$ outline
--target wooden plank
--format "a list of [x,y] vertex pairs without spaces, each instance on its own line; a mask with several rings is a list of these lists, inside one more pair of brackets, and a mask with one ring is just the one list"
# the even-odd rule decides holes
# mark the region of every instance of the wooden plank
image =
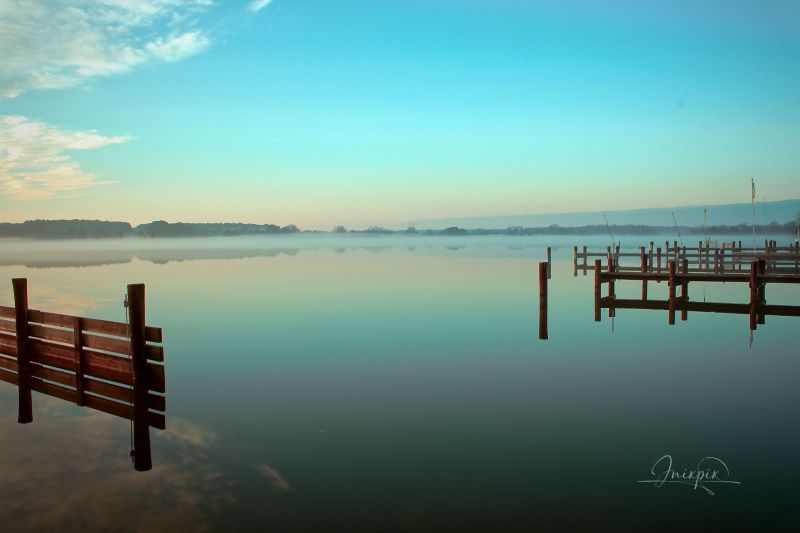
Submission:
[[[131,385],[133,381],[129,359],[87,350],[83,350],[85,367],[84,374],[106,380]],[[35,339],[30,339],[31,360],[43,364],[75,372],[76,368],[73,349]],[[165,393],[165,381],[164,366],[152,363],[147,364],[150,390]]]
[[16,373],[9,372],[0,368],[0,380],[5,381],[14,385],[18,385],[18,377]]
[[73,342],[73,335],[71,331],[33,324],[29,324],[29,336],[48,340],[71,345]]
[[58,383],[62,385],[73,386],[75,379],[75,374],[43,366],[39,364],[33,363],[31,365],[31,375],[41,379]]
[[17,363],[15,359],[12,359],[4,357],[0,357],[0,368],[7,370],[16,372],[18,367],[17,368]]
[[[128,327],[126,323],[79,317],[82,319],[82,326],[84,331],[126,338],[128,333]],[[28,310],[29,321],[44,325],[66,328],[71,328],[75,317],[68,315],[39,311],[38,310]],[[163,333],[161,328],[151,327],[145,327],[145,340],[150,342],[161,343],[163,338]]]
[[0,332],[16,333],[16,325],[14,321],[8,320],[0,319]]
[[0,306],[0,318],[13,319],[15,318],[15,311],[14,307]]

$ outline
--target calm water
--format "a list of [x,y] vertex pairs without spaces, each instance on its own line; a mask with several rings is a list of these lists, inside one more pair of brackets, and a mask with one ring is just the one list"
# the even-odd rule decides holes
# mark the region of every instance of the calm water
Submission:
[[[229,239],[85,242],[0,242],[0,305],[11,305],[11,277],[29,278],[31,308],[124,321],[122,301],[126,283],[145,282],[148,290],[148,323],[164,328],[167,377],[167,432],[153,431],[153,471],[137,474],[129,463],[129,422],[34,393],[34,424],[17,425],[17,387],[0,382],[0,522],[3,530],[145,530],[150,531],[257,530],[353,531],[726,529],[797,531],[800,526],[796,458],[800,401],[797,319],[769,317],[750,343],[747,316],[696,314],[668,328],[666,312],[618,310],[615,321],[593,322],[592,275],[572,277],[572,244],[593,244],[586,237],[452,238],[291,236]],[[691,468],[706,455],[723,459],[740,485],[715,485],[713,496],[691,486],[642,484],[657,458],[671,453],[676,469]],[[548,243],[557,246],[550,289],[550,341],[538,341],[536,264]],[[692,299],[747,301],[748,289],[742,285],[704,287],[691,285]],[[800,290],[767,288],[768,302],[800,304]],[[638,295],[637,283],[618,283],[617,295]],[[652,284],[650,298],[665,296],[666,286]],[[632,245],[649,239],[622,237]]]

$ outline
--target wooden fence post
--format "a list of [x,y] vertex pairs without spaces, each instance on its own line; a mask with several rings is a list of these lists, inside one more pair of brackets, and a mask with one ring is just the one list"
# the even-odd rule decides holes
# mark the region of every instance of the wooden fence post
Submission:
[[137,471],[146,471],[152,468],[149,426],[148,391],[149,390],[147,357],[145,337],[146,316],[145,311],[145,286],[141,284],[132,284],[127,286],[130,335],[133,365],[133,399],[134,421],[134,466]]
[[549,263],[540,262],[539,267],[539,339],[545,340],[548,339],[547,299],[548,299],[547,287],[549,270]]
[[28,302],[27,279],[23,278],[12,279],[15,304],[16,335],[17,353],[18,389],[19,400],[18,411],[18,422],[23,424],[33,422],[32,410],[30,357],[28,345]]
[[614,306],[615,294],[615,283],[614,279],[613,274],[616,271],[617,267],[616,263],[613,257],[609,257],[609,262],[608,269],[612,276],[609,277],[608,286],[608,297],[609,301],[608,316],[611,317],[615,317],[615,313],[616,309]]
[[573,260],[573,273],[574,277],[577,277],[578,267],[578,247],[574,245],[573,250],[574,257]]
[[602,287],[601,278],[601,274],[602,268],[600,259],[594,261],[594,272],[595,276],[594,283],[595,292],[594,305],[595,305],[594,312],[594,318],[596,322],[601,321],[601,285]]
[[585,244],[582,249],[584,254],[583,259],[583,276],[587,275],[587,261],[588,263],[587,254],[587,247]]
[[79,407],[84,405],[84,359],[83,354],[82,319],[76,316],[73,320],[73,334],[74,354],[76,366],[75,375],[76,403]]

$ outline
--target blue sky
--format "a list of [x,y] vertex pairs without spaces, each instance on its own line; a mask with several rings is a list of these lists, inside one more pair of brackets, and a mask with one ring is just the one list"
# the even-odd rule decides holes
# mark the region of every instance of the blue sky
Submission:
[[503,0],[306,1],[114,0],[68,2],[0,0],[0,198],[1,220],[44,218],[268,222],[312,228],[398,223],[428,218],[612,209],[748,201],[751,175],[767,199],[797,198],[800,166],[800,5],[795,2],[613,2],[535,2]]

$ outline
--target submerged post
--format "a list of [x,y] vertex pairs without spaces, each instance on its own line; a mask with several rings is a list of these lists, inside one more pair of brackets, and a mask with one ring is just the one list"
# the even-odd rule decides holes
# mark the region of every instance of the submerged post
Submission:
[[148,371],[145,335],[146,318],[145,313],[145,286],[141,284],[133,284],[127,286],[130,329],[130,336],[133,365],[133,400],[134,422],[134,466],[137,471],[146,471],[152,468],[149,426],[148,393],[149,388],[148,379]]
[[539,264],[539,339],[545,340],[548,339],[547,308],[547,286],[548,280],[549,264],[541,262]]
[[594,261],[594,287],[595,291],[594,298],[594,320],[598,323],[601,319],[601,274],[602,268],[600,259]]
[[15,307],[17,358],[18,384],[18,422],[22,424],[33,422],[32,412],[30,355],[28,345],[28,302],[27,279],[23,278],[12,279]]

